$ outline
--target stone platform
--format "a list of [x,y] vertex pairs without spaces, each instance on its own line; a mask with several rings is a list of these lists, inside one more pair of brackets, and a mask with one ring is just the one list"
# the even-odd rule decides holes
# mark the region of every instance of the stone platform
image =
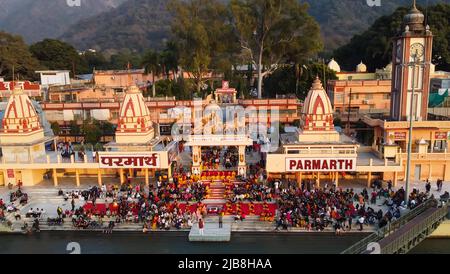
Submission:
[[218,223],[211,223],[205,222],[204,235],[200,235],[199,232],[198,224],[193,225],[190,231],[189,236],[189,241],[192,242],[229,242],[231,239],[231,224],[223,222],[223,227],[219,229]]

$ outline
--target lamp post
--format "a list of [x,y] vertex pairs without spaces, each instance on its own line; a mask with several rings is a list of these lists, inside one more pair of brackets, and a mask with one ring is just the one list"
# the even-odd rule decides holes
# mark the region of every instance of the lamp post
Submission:
[[[413,123],[413,109],[418,107],[414,105],[414,99],[416,76],[416,67],[425,65],[419,62],[418,56],[418,52],[417,50],[412,56],[414,60],[406,65],[408,68],[412,66],[412,87],[410,103],[409,124],[408,144],[407,151],[407,165],[406,169],[405,192],[405,203],[408,204],[409,200],[409,190],[411,162],[412,143],[413,137],[412,139]],[[417,115],[417,110],[416,113]]]

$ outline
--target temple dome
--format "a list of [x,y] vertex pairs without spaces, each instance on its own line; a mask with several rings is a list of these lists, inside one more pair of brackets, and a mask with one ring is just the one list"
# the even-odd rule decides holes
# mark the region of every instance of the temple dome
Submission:
[[14,89],[9,99],[5,110],[5,114],[2,120],[2,133],[13,133],[15,134],[20,133],[28,133],[43,131],[39,118],[39,116],[34,107],[28,95],[23,92],[19,85],[15,85]]
[[341,69],[339,65],[334,59],[333,57],[328,64],[329,65],[327,65],[329,69],[334,70],[336,72],[341,72]]
[[317,76],[305,100],[302,112],[304,116],[304,122],[303,131],[321,131],[325,130],[327,131],[334,130],[333,119],[333,110],[331,102],[322,85],[320,80]]
[[361,60],[360,64],[358,64],[356,68],[356,72],[367,72],[367,67]]
[[392,63],[391,61],[384,69],[384,70],[388,72],[392,72],[392,66],[393,68]]
[[154,138],[154,132],[153,123],[152,123],[149,110],[145,103],[144,97],[138,87],[132,86],[127,89],[127,91],[120,108],[119,115],[119,120],[116,132],[116,143],[145,143]]
[[407,15],[404,16],[403,22],[404,26],[408,26],[410,32],[411,31],[422,31],[425,29],[424,26],[425,17],[423,13],[419,10],[417,9],[416,5],[416,1],[414,1],[413,6]]

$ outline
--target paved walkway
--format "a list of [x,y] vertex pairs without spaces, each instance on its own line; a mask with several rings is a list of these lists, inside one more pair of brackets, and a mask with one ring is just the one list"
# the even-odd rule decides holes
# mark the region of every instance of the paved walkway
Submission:
[[[57,195],[57,192],[60,187],[64,191],[69,191],[77,189],[86,189],[97,184],[96,178],[87,178],[83,179],[80,188],[75,187],[71,178],[63,178],[59,187],[55,188],[50,180],[36,186],[23,188],[24,192],[29,193],[29,203],[24,206],[18,206],[22,215],[25,215],[30,208],[43,208],[46,212],[47,217],[57,217],[56,209],[59,205],[65,210],[71,208],[71,200],[65,201],[62,197]],[[273,223],[262,222],[258,220],[257,216],[248,216],[247,220],[235,223],[231,221],[231,231],[273,231],[274,227]],[[359,193],[366,187],[365,184],[357,181],[347,181],[343,180],[340,184],[341,189],[352,188]],[[443,182],[443,190],[440,192],[437,191],[435,182],[433,180],[431,193],[437,198],[446,191],[450,191],[450,182]],[[0,196],[8,205],[10,190],[6,187],[0,187]],[[416,181],[410,183],[410,192],[414,187],[420,191],[425,191],[425,183]],[[380,206],[384,202],[384,198],[380,198],[375,205],[367,204],[376,211],[380,209],[386,211],[386,206]],[[80,199],[76,199],[76,207],[84,205],[84,200]],[[288,231],[295,232],[307,232],[303,229],[293,228]],[[13,222],[15,227],[19,227],[23,224],[23,220]],[[405,182],[399,181],[397,188],[404,186]],[[131,226],[136,230],[141,230],[141,225]],[[364,231],[373,231],[373,227],[365,227]],[[115,183],[114,181],[104,180],[104,183]],[[215,222],[214,216],[212,218],[206,222]],[[132,180],[137,183],[141,181],[139,178]],[[325,181],[321,181],[321,186],[325,185]],[[367,189],[370,195],[372,189]],[[19,204],[16,201],[16,206]]]

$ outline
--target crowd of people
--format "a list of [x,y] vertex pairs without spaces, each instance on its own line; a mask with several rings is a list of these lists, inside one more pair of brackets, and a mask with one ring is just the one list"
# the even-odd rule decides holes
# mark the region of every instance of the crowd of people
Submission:
[[[191,182],[186,184],[180,184],[176,175],[173,180],[169,181],[160,177],[157,181],[155,186],[150,186],[148,191],[143,183],[133,186],[129,180],[119,188],[109,185],[100,188],[95,186],[84,191],[68,193],[58,192],[66,198],[72,198],[72,209],[64,212],[58,212],[58,216],[72,218],[72,222],[75,227],[86,228],[101,227],[106,217],[109,221],[108,226],[108,230],[112,230],[113,224],[128,222],[131,223],[143,223],[143,231],[147,231],[150,229],[166,229],[174,228],[179,229],[191,227],[198,218],[206,213],[206,208],[201,202],[206,196],[206,187],[199,182]],[[83,207],[75,208],[74,199],[81,197],[91,205],[89,209]],[[103,210],[97,210],[96,203],[99,198],[105,200],[105,205]],[[192,205],[195,205],[196,211],[191,211]],[[184,203],[182,207],[180,203]]]
[[[392,191],[392,187],[389,183],[387,188],[383,188],[381,184],[374,184],[370,194],[365,187],[359,194],[352,189],[337,189],[335,185],[328,186],[328,184],[323,188],[312,188],[313,182],[309,180],[305,180],[299,188],[293,184],[279,186],[280,190],[280,197],[278,200],[278,214],[276,220],[276,229],[292,227],[300,227],[309,230],[323,231],[326,227],[332,227],[338,235],[343,231],[352,229],[352,224],[358,224],[358,230],[363,230],[364,225],[372,225],[380,228],[401,217],[402,212],[408,209],[413,209],[430,198],[434,198],[434,195],[429,195],[429,191],[421,192],[415,189],[410,193],[408,205],[405,202],[405,191],[402,187],[396,191]],[[375,210],[376,206],[387,206],[385,212],[381,209]]]
[[273,193],[273,188],[269,186],[259,183],[255,183],[248,180],[247,182],[231,184],[227,192],[226,196],[229,201],[233,203],[241,201],[258,202],[271,202],[274,200]]

